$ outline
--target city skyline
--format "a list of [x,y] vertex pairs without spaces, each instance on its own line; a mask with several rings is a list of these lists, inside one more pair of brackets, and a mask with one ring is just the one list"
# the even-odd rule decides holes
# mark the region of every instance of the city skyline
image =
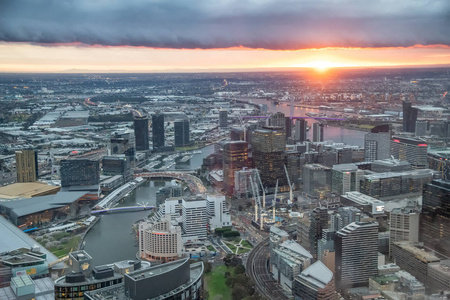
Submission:
[[0,14],[0,52],[4,55],[0,60],[0,72],[181,72],[234,71],[254,69],[309,68],[322,72],[330,68],[441,66],[450,66],[450,39],[446,31],[450,24],[447,15],[450,9],[450,4],[446,1],[423,2],[397,1],[388,5],[382,1],[373,1],[369,4],[361,4],[346,0],[333,2],[324,1],[278,2],[272,1],[239,3],[232,1],[213,4],[203,1],[188,5],[180,1],[173,1],[169,4],[157,1],[150,2],[137,0],[132,2],[116,1],[112,3],[81,1],[70,3],[53,3],[49,6],[46,0],[29,3],[22,1],[6,2]]

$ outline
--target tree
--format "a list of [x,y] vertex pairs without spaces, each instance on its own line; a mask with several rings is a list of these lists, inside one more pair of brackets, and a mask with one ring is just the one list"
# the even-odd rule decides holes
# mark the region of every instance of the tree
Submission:
[[245,272],[245,267],[243,265],[239,265],[235,267],[235,273],[236,275],[240,274],[244,274]]
[[232,290],[232,299],[235,300],[240,300],[247,296],[248,294],[244,287],[240,285],[236,285]]
[[212,268],[212,264],[210,262],[206,261],[204,263],[204,273],[207,274],[211,272]]

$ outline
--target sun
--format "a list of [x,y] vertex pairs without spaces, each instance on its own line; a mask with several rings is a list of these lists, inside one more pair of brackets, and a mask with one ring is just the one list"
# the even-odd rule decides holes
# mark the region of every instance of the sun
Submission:
[[314,61],[306,63],[293,65],[291,66],[293,67],[310,68],[314,69],[319,72],[325,72],[330,69],[332,68],[345,67],[351,67],[354,65],[341,63],[332,62],[324,60],[320,60],[318,61]]

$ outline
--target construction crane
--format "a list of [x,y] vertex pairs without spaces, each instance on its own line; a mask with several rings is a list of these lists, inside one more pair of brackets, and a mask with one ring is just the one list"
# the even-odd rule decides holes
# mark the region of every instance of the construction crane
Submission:
[[276,206],[276,201],[278,186],[278,180],[277,178],[276,184],[274,196],[272,205],[273,207],[273,219],[275,225],[276,219],[276,214],[275,216]]
[[289,186],[290,196],[288,204],[292,204],[293,202],[293,190],[291,182],[289,176],[286,165],[284,165],[284,168],[288,183]]
[[[261,186],[262,191],[263,195],[263,199],[262,206],[264,209],[266,205],[266,194],[262,181],[260,177],[259,170],[257,169],[256,171],[258,180]],[[259,189],[258,190],[259,192]]]
[[256,192],[255,187],[255,185],[252,177],[250,175],[250,182],[253,194],[253,198],[255,199],[255,222],[258,222],[258,205],[259,199]]

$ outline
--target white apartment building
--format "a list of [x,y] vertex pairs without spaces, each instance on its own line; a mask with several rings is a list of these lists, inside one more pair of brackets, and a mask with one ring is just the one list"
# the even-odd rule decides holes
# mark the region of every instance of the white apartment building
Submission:
[[182,256],[182,250],[183,244],[181,234],[181,227],[176,222],[171,220],[170,216],[165,216],[159,221],[144,221],[139,223],[139,254],[142,259],[153,260],[160,260],[164,262],[176,260]]
[[207,195],[206,199],[207,203],[206,211],[209,219],[209,225],[211,230],[215,230],[216,228],[220,228],[226,226],[231,226],[232,224],[231,220],[231,216],[226,206],[225,196],[219,195]]
[[182,215],[181,213],[182,221],[183,235],[182,237],[184,242],[192,241],[197,240],[203,240],[207,238],[208,221],[207,208],[207,200],[202,198],[194,198],[190,199],[182,199]]

